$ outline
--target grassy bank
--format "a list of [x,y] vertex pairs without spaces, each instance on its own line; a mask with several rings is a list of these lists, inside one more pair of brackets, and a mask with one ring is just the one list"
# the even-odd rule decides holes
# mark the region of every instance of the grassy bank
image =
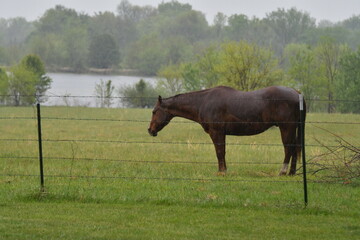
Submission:
[[[228,171],[227,176],[217,176],[217,163],[213,147],[209,138],[198,125],[181,119],[175,119],[154,139],[146,133],[152,110],[126,109],[107,109],[44,107],[42,113],[45,184],[45,194],[39,191],[39,174],[35,108],[2,108],[0,110],[0,159],[1,163],[0,182],[0,235],[5,239],[298,239],[357,239],[360,235],[360,193],[356,182],[349,184],[309,183],[309,206],[304,209],[301,176],[289,177],[277,177],[283,158],[279,129],[274,128],[261,135],[248,137],[228,137],[227,155]],[[360,122],[359,115],[321,114],[309,114],[307,128],[307,154],[308,160],[326,151],[318,142],[328,145],[336,145],[336,138],[317,126],[334,132],[350,141],[358,141],[360,127],[356,124],[339,124],[339,122]],[[318,181],[318,176],[309,175],[311,181]],[[337,122],[331,124],[323,122]]]

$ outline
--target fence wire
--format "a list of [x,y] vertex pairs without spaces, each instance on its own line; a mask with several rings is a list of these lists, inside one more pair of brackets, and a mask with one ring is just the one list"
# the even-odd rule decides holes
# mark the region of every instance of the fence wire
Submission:
[[[232,182],[279,183],[302,183],[302,181],[276,180],[259,180],[233,179],[193,178],[176,178],[146,177],[138,176],[134,177],[130,176],[88,176],[82,175],[78,176],[74,175],[45,175],[46,178],[69,178],[92,179],[116,179],[139,180],[156,180],[187,181],[203,181]],[[167,161],[135,159],[120,159],[98,158],[82,158],[54,156],[44,156],[44,160],[59,161],[98,161],[109,162],[132,163],[157,164],[190,164],[217,165],[217,162],[183,161]],[[167,142],[159,141],[140,141],[118,140],[81,139],[48,139],[41,140],[44,142],[54,143],[61,142],[68,142],[110,144],[147,144],[151,145],[156,144],[183,145],[213,145],[213,142],[177,142],[171,141]],[[42,116],[41,120],[50,121],[77,121],[82,122],[86,121],[93,122],[114,122],[137,123],[149,123],[149,120],[129,119],[95,118],[55,117],[47,117]],[[279,147],[283,147],[283,144],[267,143],[226,143],[226,145],[235,146],[254,146]],[[318,121],[306,121],[307,125],[325,124],[344,125],[360,125],[360,122]],[[0,138],[0,142],[37,142],[39,139],[19,138]],[[7,120],[11,121],[20,120],[36,120],[36,117],[18,116],[0,116],[0,120]],[[253,162],[232,162],[228,165],[279,165],[279,163]],[[38,156],[0,156],[0,159],[16,160],[21,159],[34,160],[38,159]],[[4,177],[39,177],[39,174],[7,174],[5,173],[0,175]],[[96,96],[44,96],[51,98],[101,98]],[[338,147],[334,145],[306,144],[306,147],[329,148]],[[199,124],[189,121],[172,121],[172,123],[179,124]],[[311,180],[310,183],[342,183],[337,181],[330,182],[328,181],[319,181]],[[359,101],[347,100],[330,100],[333,102],[345,102],[360,103]],[[320,102],[329,102],[329,100],[307,99]],[[125,99],[130,97],[111,97],[115,99]],[[235,122],[238,123],[245,123],[250,124],[247,122]],[[263,122],[251,122],[254,123],[265,123]],[[297,145],[286,145],[289,146],[299,146]],[[299,123],[297,122],[287,122],[290,123]],[[277,101],[285,101],[281,99]]]

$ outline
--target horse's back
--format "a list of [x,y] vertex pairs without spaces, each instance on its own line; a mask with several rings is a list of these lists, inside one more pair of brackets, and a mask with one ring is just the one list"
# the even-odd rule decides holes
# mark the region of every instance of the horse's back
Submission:
[[273,86],[249,92],[239,91],[229,87],[219,86],[208,91],[206,95],[206,105],[203,109],[207,112],[212,114],[210,115],[217,118],[230,118],[235,121],[289,121],[290,118],[297,118],[299,99],[299,93],[295,90],[291,88],[279,86]]

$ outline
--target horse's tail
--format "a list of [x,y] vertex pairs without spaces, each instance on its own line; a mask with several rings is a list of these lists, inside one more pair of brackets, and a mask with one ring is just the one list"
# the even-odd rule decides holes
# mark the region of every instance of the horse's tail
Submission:
[[[302,144],[301,137],[302,139],[301,126],[301,117],[299,114],[299,117],[297,125],[297,129],[296,144],[296,152],[298,161],[300,161]],[[306,107],[305,100],[303,100],[303,113],[304,111],[303,127],[305,128],[306,111]]]

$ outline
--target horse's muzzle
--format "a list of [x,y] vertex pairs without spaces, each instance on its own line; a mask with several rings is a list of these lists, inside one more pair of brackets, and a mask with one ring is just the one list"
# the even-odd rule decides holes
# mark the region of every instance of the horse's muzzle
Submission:
[[151,136],[156,137],[157,136],[157,132],[153,131],[152,131],[149,127],[148,132]]

